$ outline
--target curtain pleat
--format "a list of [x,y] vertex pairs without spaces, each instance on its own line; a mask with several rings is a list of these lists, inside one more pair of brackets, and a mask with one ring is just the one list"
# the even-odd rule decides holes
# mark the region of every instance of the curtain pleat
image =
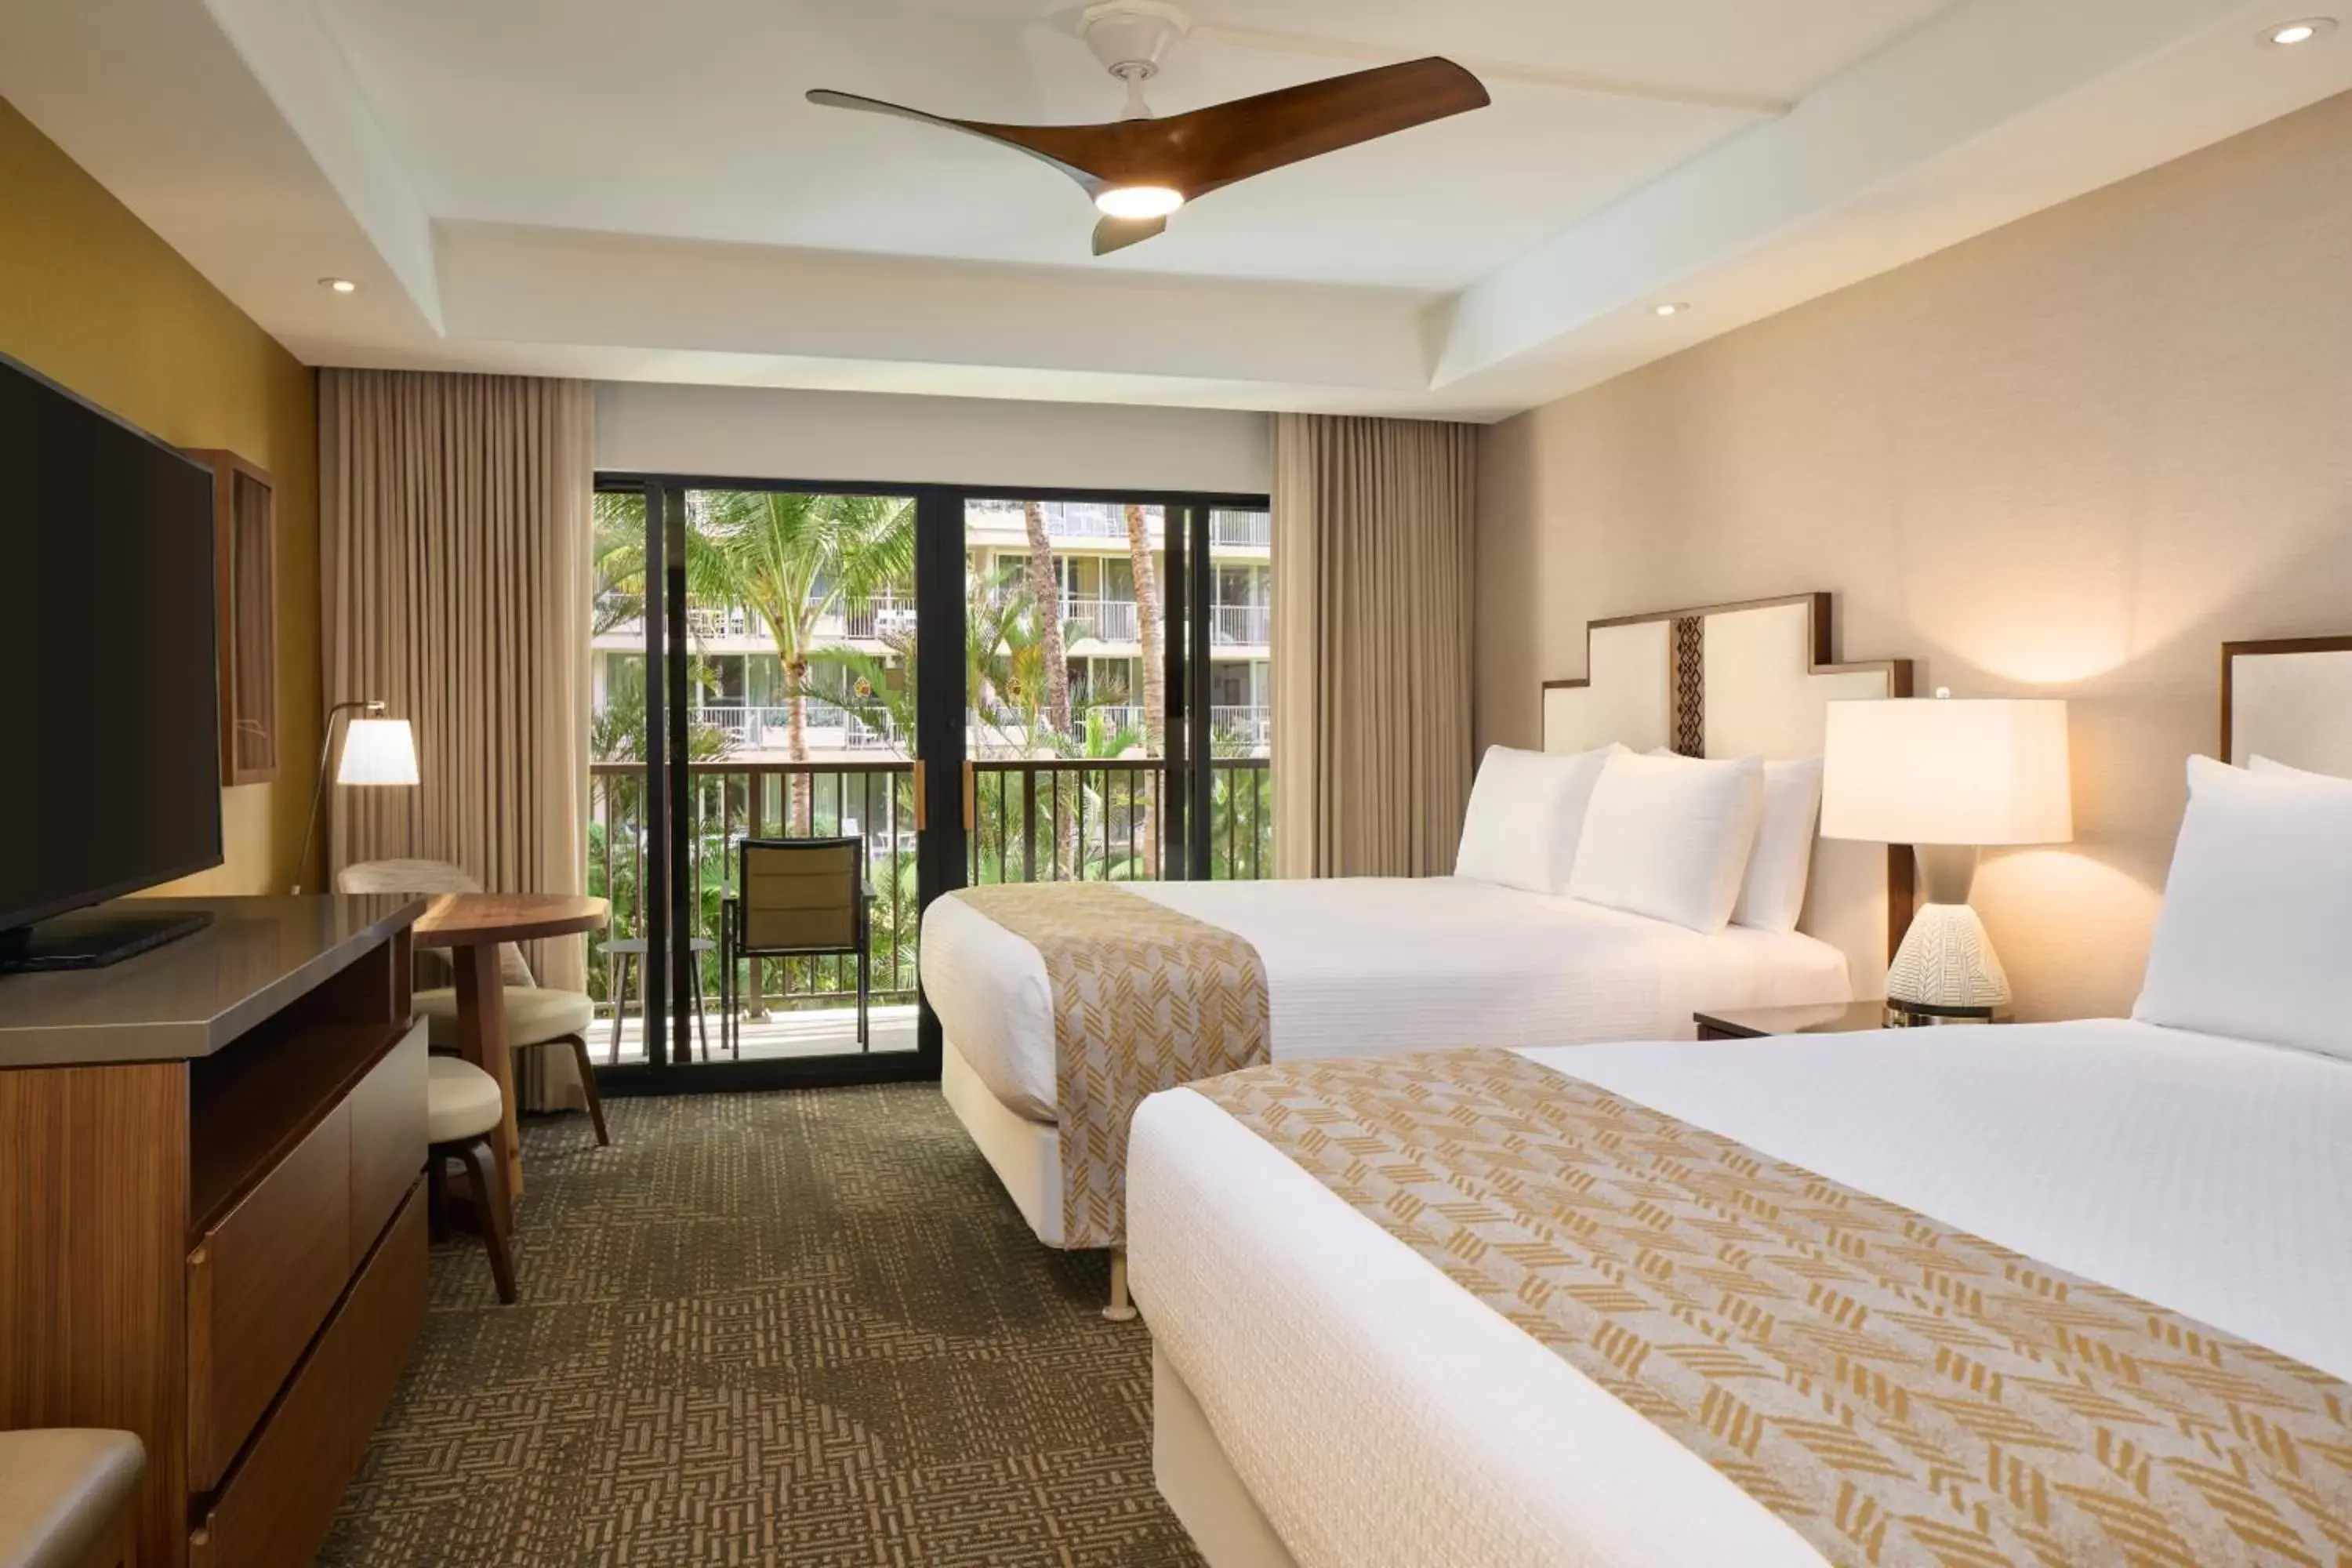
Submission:
[[[355,861],[410,856],[446,860],[466,868],[492,891],[579,893],[584,879],[594,395],[590,383],[501,376],[327,369],[320,373],[322,639],[328,701],[377,697],[415,726],[419,787],[331,789],[329,875]],[[518,1058],[518,1081],[526,1106],[575,1101],[579,1090],[568,1053],[533,1050]],[[585,942],[576,937],[532,945],[529,956],[541,984],[584,989]]]
[[1275,846],[1279,876],[1440,875],[1451,870],[1473,773],[1471,709],[1475,428],[1454,424],[1284,414],[1276,416],[1275,441]]

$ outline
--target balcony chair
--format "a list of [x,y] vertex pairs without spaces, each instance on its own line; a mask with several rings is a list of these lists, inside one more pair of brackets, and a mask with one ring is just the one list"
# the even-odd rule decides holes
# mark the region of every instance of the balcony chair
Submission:
[[[585,1037],[593,1024],[593,1000],[584,993],[539,987],[518,946],[502,942],[499,951],[509,1051],[563,1045],[572,1049],[598,1145],[611,1142]],[[457,865],[431,859],[388,859],[356,863],[344,868],[336,878],[339,890],[350,894],[437,895],[482,892],[481,883]],[[462,1047],[455,985],[417,989],[412,1001],[415,1011],[428,1020],[428,1047],[436,1052],[457,1052]]]
[[[609,936],[603,948],[607,964],[607,994],[614,1008],[607,1062],[618,1063],[630,973],[649,952],[649,938]],[[691,967],[691,986],[698,1029],[701,1036],[703,1059],[711,1059],[699,958],[713,950],[715,944],[710,938],[693,937],[689,946],[696,961]],[[681,1059],[691,1059],[691,1040],[681,1040]]]
[[722,901],[720,967],[722,1040],[740,1060],[740,1034],[736,991],[736,964],[742,960],[855,954],[857,961],[857,1041],[860,1051],[868,1048],[871,943],[870,896],[865,882],[865,840],[855,837],[740,840],[735,889]]

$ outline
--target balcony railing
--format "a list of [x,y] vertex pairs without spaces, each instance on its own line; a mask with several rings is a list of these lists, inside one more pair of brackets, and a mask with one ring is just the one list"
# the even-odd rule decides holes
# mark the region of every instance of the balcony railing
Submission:
[[[856,837],[864,840],[873,903],[872,985],[877,1001],[914,1001],[918,922],[912,763],[897,760],[805,763],[718,762],[689,766],[688,900],[695,934],[715,941],[735,842],[745,837]],[[990,761],[974,763],[966,879],[971,882],[1135,879],[1178,872],[1163,862],[1160,826],[1167,765],[1157,758],[1112,761]],[[596,763],[589,777],[588,891],[612,900],[614,931],[644,934],[646,855],[645,769],[636,763]],[[1272,874],[1271,772],[1264,758],[1217,759],[1211,766],[1211,812],[1198,828],[1215,879],[1252,879]],[[744,1002],[756,1010],[845,1005],[856,994],[855,959],[825,957],[751,963]],[[605,1005],[604,931],[590,935],[589,986],[601,1006]],[[717,996],[717,957],[705,954],[705,993]]]
[[[1042,504],[1042,514],[1049,538],[1129,539],[1124,507],[1102,502],[1046,502]],[[1022,506],[976,506],[968,514],[969,520],[1018,530],[1026,526]],[[1161,531],[1160,510],[1155,507],[1146,510],[1147,527],[1151,539],[1157,543]]]
[[[822,698],[805,699],[803,722],[811,744],[826,749],[889,749],[898,743],[894,719],[879,704],[854,710]],[[753,750],[784,746],[791,721],[791,707],[787,705],[720,704],[705,705],[692,710],[693,722],[720,731],[735,748]]]
[[1266,605],[1217,604],[1212,606],[1212,639],[1214,644],[1228,646],[1267,646],[1270,642],[1271,609]]
[[1220,510],[1212,511],[1211,534],[1213,546],[1271,547],[1271,515],[1263,511],[1235,511]]
[[1235,705],[1214,705],[1211,710],[1212,728],[1216,734],[1262,747],[1269,745],[1271,741],[1271,708],[1267,706]]
[[1107,643],[1133,644],[1139,641],[1139,606],[1131,600],[1097,598],[1064,598],[1060,607],[1066,641],[1076,641],[1087,636]]

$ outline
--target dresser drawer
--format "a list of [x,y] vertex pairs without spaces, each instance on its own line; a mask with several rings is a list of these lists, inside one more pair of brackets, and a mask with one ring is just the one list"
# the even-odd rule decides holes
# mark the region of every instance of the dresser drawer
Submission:
[[348,1267],[356,1268],[423,1170],[427,1144],[427,1059],[425,1026],[420,1021],[351,1092],[351,1210]]
[[189,1568],[299,1568],[311,1563],[333,1520],[343,1489],[359,1464],[423,1321],[426,1289],[425,1205],[420,1189],[413,1186],[398,1206],[391,1224],[278,1405],[189,1540]]
[[217,1482],[345,1288],[352,1268],[352,1110],[346,1098],[197,1243],[187,1263],[189,1489],[207,1491]]

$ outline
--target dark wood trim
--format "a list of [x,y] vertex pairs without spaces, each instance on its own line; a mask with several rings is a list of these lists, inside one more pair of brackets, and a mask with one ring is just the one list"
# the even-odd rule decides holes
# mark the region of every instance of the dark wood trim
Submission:
[[[1590,683],[1591,634],[1598,629],[1679,620],[1797,605],[1810,607],[1808,675],[1882,672],[1888,677],[1890,697],[1908,698],[1914,695],[1915,666],[1909,658],[1838,661],[1834,657],[1832,593],[1815,591],[1606,617],[1587,622],[1585,677],[1548,679],[1539,684],[1538,726],[1541,722],[1540,691],[1588,688]],[[1916,858],[1910,846],[1887,846],[1888,955],[1891,962],[1911,921],[1916,906]],[[2225,653],[2224,727],[2226,748],[2227,697]]]
[[[217,700],[219,711],[221,782],[225,786],[274,781],[279,773],[281,743],[276,701],[277,654],[275,481],[269,471],[226,448],[184,448],[182,454],[209,468],[214,477],[214,538]],[[242,478],[262,491],[263,520],[258,603],[250,603],[238,590],[238,482]],[[248,713],[239,701],[246,673],[267,697],[267,712]],[[245,763],[240,736],[250,723],[263,739],[265,756]],[[260,666],[256,671],[246,668],[248,660]]]
[[917,498],[927,490],[951,496],[958,503],[956,516],[960,526],[962,519],[961,502],[970,499],[1094,502],[1113,505],[1136,504],[1171,509],[1192,505],[1224,510],[1271,511],[1268,493],[1022,485],[940,481],[896,482],[707,475],[625,470],[599,470],[594,478],[596,489],[630,489],[655,484],[688,489],[798,491],[831,494]]
[[2340,652],[2352,652],[2352,636],[2318,636],[2288,638],[2230,641],[2222,644],[2221,660],[2220,744],[2217,760],[2229,763],[2233,752],[2233,662],[2240,657]]

